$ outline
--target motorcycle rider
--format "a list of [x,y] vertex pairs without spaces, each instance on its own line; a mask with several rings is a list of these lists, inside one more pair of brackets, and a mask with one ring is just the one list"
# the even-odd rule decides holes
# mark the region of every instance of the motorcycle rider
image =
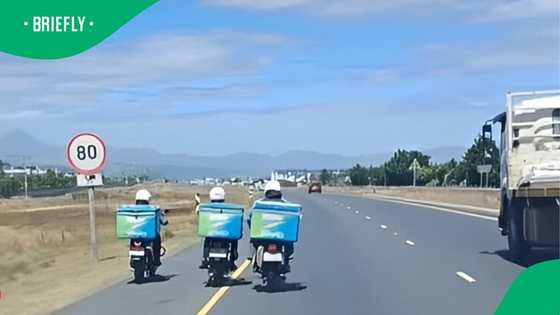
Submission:
[[[154,256],[154,262],[156,266],[161,266],[161,235],[158,233],[152,244]],[[142,189],[137,191],[136,195],[135,200],[136,205],[150,205],[151,199],[151,194],[147,189]],[[164,211],[160,211],[159,224],[164,226],[168,225],[167,217]]]
[[[225,190],[221,187],[215,187],[210,190],[209,194],[209,198],[211,203],[225,203]],[[230,260],[230,267],[233,272],[237,269],[237,265],[235,263],[238,257],[238,240],[228,240],[231,249]],[[207,237],[204,241],[203,250],[203,260],[199,268],[204,269],[208,268],[209,260],[210,249],[212,238]],[[198,207],[197,210],[198,213]]]
[[[280,183],[275,180],[271,180],[266,183],[264,189],[264,197],[258,201],[287,202],[283,197]],[[289,262],[293,256],[294,250],[294,243],[290,242],[281,242],[285,249],[284,264],[285,268],[284,272],[290,272],[290,267]],[[264,246],[266,242],[254,240],[251,242],[253,246],[255,253],[260,245]],[[251,223],[251,217],[252,213],[250,213],[248,220],[249,228]]]

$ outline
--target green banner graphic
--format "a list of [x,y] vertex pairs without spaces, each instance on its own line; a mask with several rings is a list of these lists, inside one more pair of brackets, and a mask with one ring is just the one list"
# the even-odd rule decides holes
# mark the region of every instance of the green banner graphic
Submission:
[[41,59],[54,59],[72,56],[82,52],[96,45],[118,30],[122,26],[144,10],[158,1],[156,0],[28,0],[26,1],[4,1],[0,7],[0,51],[19,56]]
[[535,265],[529,268],[520,274],[509,289],[501,303],[496,310],[495,315],[560,315],[560,260],[552,260]]

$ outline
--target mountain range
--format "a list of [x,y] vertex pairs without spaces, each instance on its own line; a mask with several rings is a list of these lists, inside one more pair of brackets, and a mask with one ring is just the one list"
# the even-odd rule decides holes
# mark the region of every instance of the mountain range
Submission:
[[[146,174],[153,178],[159,178],[163,177],[177,179],[202,177],[249,176],[266,176],[273,170],[290,169],[306,169],[315,170],[324,168],[331,169],[342,169],[349,168],[358,163],[365,165],[376,165],[382,163],[391,157],[392,153],[379,153],[354,156],[308,151],[290,151],[277,155],[271,155],[259,153],[243,152],[220,156],[201,156],[178,153],[174,154],[164,154],[153,149],[143,148],[120,148],[108,146],[108,161],[105,173],[109,175],[123,175]],[[28,163],[29,164],[64,168],[66,165],[64,147],[43,143],[22,130],[13,130],[0,137],[0,159],[16,164]],[[450,146],[420,150],[425,154],[430,155],[433,162],[445,162],[452,158],[459,159],[465,151],[465,147]]]

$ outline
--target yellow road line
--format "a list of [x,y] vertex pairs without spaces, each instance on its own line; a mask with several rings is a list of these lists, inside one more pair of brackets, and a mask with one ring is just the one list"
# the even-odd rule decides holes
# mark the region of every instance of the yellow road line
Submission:
[[[229,290],[230,286],[224,286],[217,291],[201,309],[196,315],[207,315],[216,305],[223,297],[228,290]],[[232,274],[231,279],[237,279],[245,270],[251,263],[251,260],[247,260]]]

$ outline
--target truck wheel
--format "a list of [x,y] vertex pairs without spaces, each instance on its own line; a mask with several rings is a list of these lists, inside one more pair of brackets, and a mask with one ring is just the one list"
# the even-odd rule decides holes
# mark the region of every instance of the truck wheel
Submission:
[[508,212],[507,218],[508,230],[508,244],[509,252],[512,258],[517,261],[523,259],[529,252],[529,247],[524,239],[523,222],[523,206],[517,200],[513,200],[510,204],[510,208]]

